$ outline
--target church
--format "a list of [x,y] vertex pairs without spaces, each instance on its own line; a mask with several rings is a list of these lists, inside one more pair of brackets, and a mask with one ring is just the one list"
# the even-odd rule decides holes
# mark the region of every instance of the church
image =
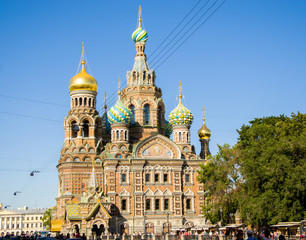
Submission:
[[190,128],[193,121],[193,113],[182,104],[181,83],[179,83],[179,102],[176,108],[172,110],[167,121],[165,117],[165,105],[162,98],[162,91],[157,85],[158,81],[154,71],[148,65],[145,50],[148,34],[142,27],[141,12],[140,8],[139,13],[139,25],[132,35],[136,48],[133,68],[126,73],[127,86],[121,90],[119,78],[118,97],[116,104],[108,110],[105,102],[104,113],[99,113],[96,109],[96,99],[98,92],[98,85],[96,79],[87,72],[83,46],[80,72],[69,81],[70,101],[70,109],[64,120],[65,137],[58,165],[58,195],[56,199],[56,206],[52,211],[51,231],[59,231],[63,233],[71,233],[76,232],[90,236],[99,236],[106,233],[166,233],[184,229],[202,229],[207,225],[201,207],[205,202],[205,196],[203,184],[197,181],[199,164],[204,163],[209,152],[209,142],[211,134],[205,123],[203,108],[203,124],[198,133],[201,144],[200,154],[197,155],[194,146],[190,144]]

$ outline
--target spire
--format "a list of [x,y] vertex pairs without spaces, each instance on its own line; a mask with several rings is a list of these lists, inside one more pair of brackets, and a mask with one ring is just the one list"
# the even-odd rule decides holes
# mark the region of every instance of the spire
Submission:
[[120,75],[118,78],[118,94],[120,100],[121,98],[121,94],[120,87],[120,83],[121,79],[120,81]]
[[106,93],[105,91],[104,100],[104,104],[105,114],[107,112],[107,108],[106,99]]
[[82,42],[82,53],[81,60],[82,58],[81,62],[82,66],[82,70],[85,70],[85,61],[84,46],[84,42]]
[[88,184],[88,188],[94,189],[95,190],[97,186],[97,182],[95,174],[94,160],[92,160],[92,164],[93,168],[92,166],[92,171]]
[[141,20],[142,22],[141,17],[141,7],[139,4],[138,16],[140,17],[138,18],[139,26],[137,27],[141,28]]
[[181,84],[182,86],[180,79],[179,82],[179,86],[178,84],[179,88],[179,103],[182,103],[182,99],[181,88]]
[[205,109],[204,105],[202,110],[203,118],[203,125],[205,122]]

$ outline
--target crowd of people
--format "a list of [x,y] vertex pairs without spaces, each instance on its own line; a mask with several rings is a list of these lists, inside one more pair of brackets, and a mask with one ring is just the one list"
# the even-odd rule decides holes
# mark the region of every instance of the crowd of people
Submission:
[[[267,229],[263,231],[241,230],[231,231],[228,230],[220,233],[217,231],[205,231],[198,233],[197,231],[193,232],[183,231],[175,232],[171,232],[168,237],[169,240],[177,240],[181,239],[190,240],[289,240],[293,238],[286,237],[278,231],[271,232]],[[85,234],[80,235],[79,233],[65,234],[60,233],[53,237],[49,236],[43,237],[36,233],[32,235],[27,235],[23,234],[19,236],[15,236],[12,234],[8,234],[1,236],[0,240],[10,239],[11,240],[61,240],[76,239],[85,240],[89,239],[102,240],[107,238],[113,240],[130,239],[130,237],[125,237],[126,234],[103,234],[100,236],[91,236],[87,238]],[[138,232],[139,233],[133,233],[133,237],[135,240],[139,240],[144,238],[142,233]],[[166,240],[166,234],[155,234],[155,239],[160,240]],[[297,239],[306,240],[305,235],[305,231],[298,236],[293,239]],[[153,233],[146,233],[145,239],[153,239]]]

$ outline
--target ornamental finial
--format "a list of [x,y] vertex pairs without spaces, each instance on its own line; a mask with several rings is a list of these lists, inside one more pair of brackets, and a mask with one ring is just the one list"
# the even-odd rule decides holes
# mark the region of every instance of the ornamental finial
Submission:
[[202,110],[203,118],[203,124],[205,121],[205,109],[204,105]]
[[94,164],[95,166],[94,160],[93,158],[92,161],[93,171],[95,169]]
[[82,58],[81,56],[82,60],[81,62],[82,66],[82,69],[85,69],[85,60],[84,47],[84,42],[82,42]]
[[181,84],[182,86],[180,79],[179,82],[179,86],[178,84],[179,88],[179,101],[181,104],[182,99],[181,88]]
[[141,17],[141,7],[139,4],[139,11],[138,9],[139,19],[138,17],[139,24],[139,28],[141,28],[141,20],[142,22]]
[[106,92],[105,90],[104,101],[105,105],[104,103],[105,114],[107,110],[106,99]]
[[120,100],[121,98],[120,85],[120,80],[121,82],[120,77],[119,75],[118,80],[118,95]]

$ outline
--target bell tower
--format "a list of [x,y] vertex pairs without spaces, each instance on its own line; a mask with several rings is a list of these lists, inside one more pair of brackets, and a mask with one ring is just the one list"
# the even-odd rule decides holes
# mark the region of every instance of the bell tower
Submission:
[[126,74],[127,82],[127,87],[122,90],[121,96],[125,106],[132,112],[132,116],[130,130],[130,138],[131,142],[136,142],[145,138],[155,133],[165,134],[165,118],[164,120],[165,108],[162,98],[162,90],[155,85],[155,72],[149,68],[145,51],[146,42],[148,39],[148,33],[142,28],[141,7],[139,7],[138,28],[132,33],[132,38],[135,43],[136,51],[136,56],[135,54],[133,69]]
[[[81,69],[78,74],[71,78],[69,83],[70,99],[70,109],[64,121],[65,138],[60,157],[59,162],[57,166],[59,174],[59,179],[57,203],[57,215],[63,217],[65,213],[64,205],[65,207],[65,202],[75,199],[79,199],[86,187],[84,183],[88,181],[92,168],[94,162],[101,162],[101,158],[99,157],[102,147],[102,121],[96,109],[96,100],[98,85],[96,80],[86,70],[86,62],[84,48],[84,43],[82,46]],[[101,178],[101,168],[96,171],[98,178]]]

